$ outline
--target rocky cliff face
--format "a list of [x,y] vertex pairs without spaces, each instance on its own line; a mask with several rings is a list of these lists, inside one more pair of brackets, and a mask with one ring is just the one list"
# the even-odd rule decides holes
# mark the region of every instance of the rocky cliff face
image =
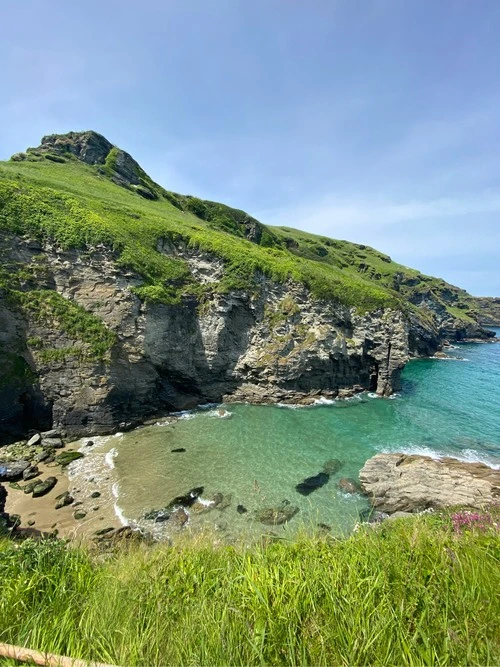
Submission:
[[21,437],[31,429],[63,428],[69,435],[104,433],[132,424],[159,410],[177,410],[228,397],[237,400],[268,401],[309,401],[321,393],[331,397],[366,388],[385,396],[399,388],[400,371],[411,356],[432,355],[447,337],[455,340],[482,334],[464,291],[395,264],[387,256],[362,246],[297,234],[284,228],[269,229],[242,211],[165,191],[152,181],[132,157],[95,132],[45,136],[40,146],[13,157],[0,188],[0,439]]
[[[37,287],[53,290],[64,299],[76,303],[101,320],[117,339],[106,358],[97,360],[84,357],[79,337],[57,324],[57,314],[22,308],[0,297],[0,313],[3,361],[10,359],[10,373],[3,375],[0,410],[3,432],[18,435],[27,428],[61,426],[71,435],[109,432],[124,422],[131,423],[159,409],[182,409],[233,394],[240,399],[266,400],[299,399],[321,391],[336,395],[339,390],[354,387],[375,390],[385,395],[399,387],[399,372],[408,359],[409,325],[401,313],[383,310],[360,316],[352,309],[315,300],[304,286],[292,283],[278,284],[261,275],[259,289],[253,294],[242,291],[211,295],[201,304],[191,297],[179,305],[145,304],[130,290],[141,283],[141,278],[117,268],[112,253],[101,247],[89,252],[61,250],[50,243],[43,244],[2,233],[0,250],[10,263],[30,268],[39,275]],[[220,259],[179,246],[174,251],[184,257],[200,284],[210,284],[221,269]],[[173,247],[162,247],[161,252],[173,253]]]
[[479,311],[479,321],[485,326],[491,326],[500,327],[500,297],[477,297],[476,301]]

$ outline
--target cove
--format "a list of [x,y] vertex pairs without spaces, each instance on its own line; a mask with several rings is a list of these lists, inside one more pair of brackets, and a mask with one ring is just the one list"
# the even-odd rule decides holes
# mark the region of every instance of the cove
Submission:
[[[174,497],[184,495],[192,488],[203,487],[203,501],[220,492],[231,502],[225,509],[190,513],[187,529],[194,533],[207,529],[214,530],[226,540],[269,533],[285,537],[299,530],[313,530],[327,526],[335,536],[350,532],[367,506],[366,498],[358,494],[346,494],[338,485],[342,478],[358,478],[359,471],[369,457],[384,451],[419,453],[481,461],[490,465],[500,465],[500,344],[461,344],[449,351],[450,359],[424,359],[410,362],[403,372],[402,392],[386,400],[365,392],[350,400],[321,402],[312,407],[235,405],[211,406],[177,415],[178,421],[140,428],[129,433],[96,439],[85,464],[76,464],[74,474],[81,488],[90,476],[113,484],[116,510],[123,519],[163,537],[171,533],[168,523],[155,523],[142,518],[150,510],[164,508]],[[287,524],[269,527],[256,518],[265,508],[291,505],[299,510]],[[297,486],[307,479],[319,475],[320,485],[307,495],[297,492]],[[337,458],[343,465],[331,474],[324,474],[325,463]]]

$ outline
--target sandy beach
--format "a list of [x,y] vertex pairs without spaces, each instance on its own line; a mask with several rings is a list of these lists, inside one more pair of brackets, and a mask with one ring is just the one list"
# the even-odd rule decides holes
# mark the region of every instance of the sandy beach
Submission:
[[[4,485],[7,491],[6,511],[10,514],[18,514],[21,518],[20,529],[24,532],[51,534],[55,533],[60,537],[83,541],[91,539],[98,530],[109,527],[118,528],[121,524],[114,511],[114,500],[109,485],[96,487],[95,493],[99,493],[98,497],[91,497],[92,492],[89,488],[92,482],[82,485],[79,474],[71,480],[67,469],[54,462],[49,464],[39,463],[38,467],[40,471],[39,479],[43,480],[50,476],[57,477],[57,483],[46,495],[34,499],[31,494],[26,494],[21,490],[13,489],[8,483]],[[74,500],[72,504],[55,510],[57,496],[69,491]],[[62,451],[76,451],[81,443],[70,443]],[[84,518],[74,518],[77,512],[81,514],[85,513]],[[70,466],[77,466],[81,462],[77,461]],[[26,483],[21,481],[20,487]]]

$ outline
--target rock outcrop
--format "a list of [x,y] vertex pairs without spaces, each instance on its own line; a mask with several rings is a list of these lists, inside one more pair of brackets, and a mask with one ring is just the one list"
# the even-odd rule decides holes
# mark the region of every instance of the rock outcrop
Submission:
[[477,297],[475,300],[479,309],[479,320],[483,326],[487,326],[500,327],[500,297]]
[[447,507],[460,506],[469,508],[482,509],[500,500],[500,472],[481,463],[470,463],[451,458],[436,460],[426,456],[398,454],[379,454],[368,460],[360,473],[360,480],[363,490],[371,499],[373,507],[377,510],[391,514],[399,511],[406,512],[417,512],[432,508],[439,509]]
[[[0,185],[0,442],[57,427],[70,437],[122,430],[159,411],[186,409],[204,402],[230,400],[311,402],[321,395],[331,398],[369,389],[385,396],[400,388],[400,372],[410,357],[432,355],[446,340],[487,335],[474,320],[466,292],[392,263],[390,258],[372,249],[329,239],[290,237],[293,230],[268,228],[244,212],[216,203],[168,192],[152,181],[133,158],[94,131],[45,136],[40,146],[12,157],[11,174]],[[92,195],[58,191],[60,175],[70,161],[73,174],[80,173]],[[17,161],[37,162],[36,173],[45,167],[54,179],[52,189],[28,182],[29,164],[16,174]],[[127,190],[108,200],[110,181]],[[103,187],[96,214],[94,192]],[[120,224],[128,229],[126,236],[116,231]],[[146,226],[151,214],[155,225]]]

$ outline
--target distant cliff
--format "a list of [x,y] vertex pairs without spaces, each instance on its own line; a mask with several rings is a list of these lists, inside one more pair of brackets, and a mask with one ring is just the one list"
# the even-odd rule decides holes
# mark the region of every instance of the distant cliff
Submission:
[[132,157],[93,131],[43,137],[42,144],[0,164],[0,439],[19,437],[32,428],[62,427],[71,435],[112,432],[159,410],[180,409],[224,397],[256,401],[306,401],[322,392],[334,396],[345,391],[368,389],[386,395],[398,389],[400,372],[410,357],[433,354],[445,341],[489,336],[479,325],[475,300],[461,289],[398,264],[375,249],[285,228],[269,228],[241,210],[165,190],[151,179]]
[[477,297],[476,301],[478,305],[478,318],[481,324],[485,326],[493,326],[500,327],[500,297]]

